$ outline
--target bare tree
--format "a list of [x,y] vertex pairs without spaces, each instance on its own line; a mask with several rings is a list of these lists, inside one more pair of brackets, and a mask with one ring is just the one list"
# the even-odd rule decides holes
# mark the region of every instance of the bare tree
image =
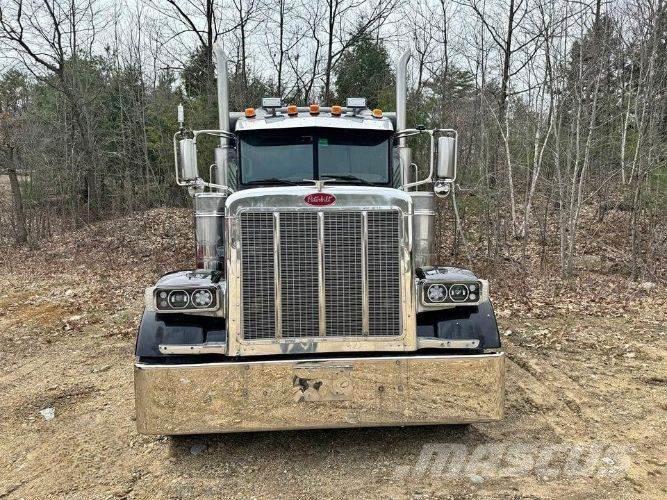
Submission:
[[3,84],[9,83],[14,89],[8,89],[5,84],[0,87],[0,152],[4,158],[6,169],[10,184],[10,190],[12,199],[15,241],[17,245],[22,245],[28,242],[28,234],[22,193],[18,177],[19,165],[19,152],[16,135],[19,128],[18,123],[22,105],[20,94],[25,90],[22,86],[23,79],[21,75],[17,73],[6,74]]
[[76,79],[78,58],[81,51],[91,53],[99,27],[96,23],[97,6],[94,0],[83,2],[72,0],[57,2],[46,0],[25,3],[21,0],[12,0],[4,6],[0,6],[0,43],[17,54],[27,70],[37,78],[45,81],[50,84],[49,75],[55,76],[58,90],[66,97],[83,150],[88,160],[85,166],[81,194],[90,211],[96,211],[99,207],[99,188],[96,177],[96,172],[99,155],[88,122],[87,102],[82,95]]

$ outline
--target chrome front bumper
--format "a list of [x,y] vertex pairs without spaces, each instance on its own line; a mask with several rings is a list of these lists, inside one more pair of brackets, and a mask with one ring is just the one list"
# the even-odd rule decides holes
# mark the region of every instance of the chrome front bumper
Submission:
[[190,434],[298,429],[468,423],[499,420],[503,415],[505,369],[503,352],[498,354],[405,356],[327,359],[229,362],[177,365],[136,364],[134,373],[138,432],[145,434]]

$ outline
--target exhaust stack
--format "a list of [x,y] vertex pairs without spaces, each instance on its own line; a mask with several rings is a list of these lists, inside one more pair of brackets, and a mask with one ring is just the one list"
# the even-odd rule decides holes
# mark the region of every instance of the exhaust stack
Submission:
[[[218,188],[207,193],[198,193],[194,195],[195,220],[196,258],[196,268],[225,272],[224,236],[226,191]],[[228,85],[227,56],[221,44],[216,43],[213,48],[215,64],[217,72],[217,95],[219,115],[219,130],[230,131]],[[214,178],[210,182],[224,186],[228,186],[229,151],[229,139],[221,136],[219,145],[215,150],[215,159]]]
[[[403,130],[407,128],[407,65],[412,55],[411,49],[407,49],[400,57],[397,62],[396,79],[396,117],[397,131]],[[411,182],[410,177],[411,151],[407,146],[407,139],[404,137],[399,139],[399,155],[402,180],[402,184],[405,185]]]
[[[230,119],[229,106],[228,85],[227,56],[221,44],[217,42],[214,46],[214,54],[217,73],[217,95],[219,115],[219,129],[225,131],[230,131]],[[228,172],[229,163],[228,158],[229,139],[220,136],[220,145],[215,151],[215,183],[220,185],[227,186],[229,177]]]
[[[433,244],[434,220],[435,216],[434,195],[433,191],[414,191],[409,191],[413,202],[413,222],[412,226],[414,266],[417,268],[431,265],[434,259]],[[400,57],[397,64],[396,77],[396,115],[397,131],[407,129],[407,65],[412,55],[411,50],[406,50]],[[406,185],[418,179],[411,179],[412,171],[411,167],[412,161],[411,149],[407,146],[407,138],[401,137],[398,146],[402,179],[402,184]]]
[[[217,95],[219,114],[219,130],[229,131],[230,127],[229,122],[229,108],[228,85],[227,56],[221,44],[217,42],[214,46],[215,63],[217,71]],[[227,138],[220,137],[220,146],[223,147],[227,146],[228,142]]]

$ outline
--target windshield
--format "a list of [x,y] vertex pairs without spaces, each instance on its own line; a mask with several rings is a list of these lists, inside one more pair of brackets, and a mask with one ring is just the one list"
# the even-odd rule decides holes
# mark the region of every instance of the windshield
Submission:
[[386,131],[313,128],[296,128],[287,130],[267,130],[248,132],[243,132],[240,137],[240,150],[241,184],[251,184],[289,182],[301,182],[305,179],[334,179],[339,178],[341,182],[355,183],[388,184],[390,180],[390,145],[391,132]]

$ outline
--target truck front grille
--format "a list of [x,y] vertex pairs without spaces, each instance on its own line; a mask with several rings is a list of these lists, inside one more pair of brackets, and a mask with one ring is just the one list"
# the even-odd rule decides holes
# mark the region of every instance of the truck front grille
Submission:
[[241,212],[242,332],[246,340],[289,338],[382,336],[395,337],[401,334],[400,299],[400,212],[396,210],[374,210],[369,212],[349,211],[323,211]]

